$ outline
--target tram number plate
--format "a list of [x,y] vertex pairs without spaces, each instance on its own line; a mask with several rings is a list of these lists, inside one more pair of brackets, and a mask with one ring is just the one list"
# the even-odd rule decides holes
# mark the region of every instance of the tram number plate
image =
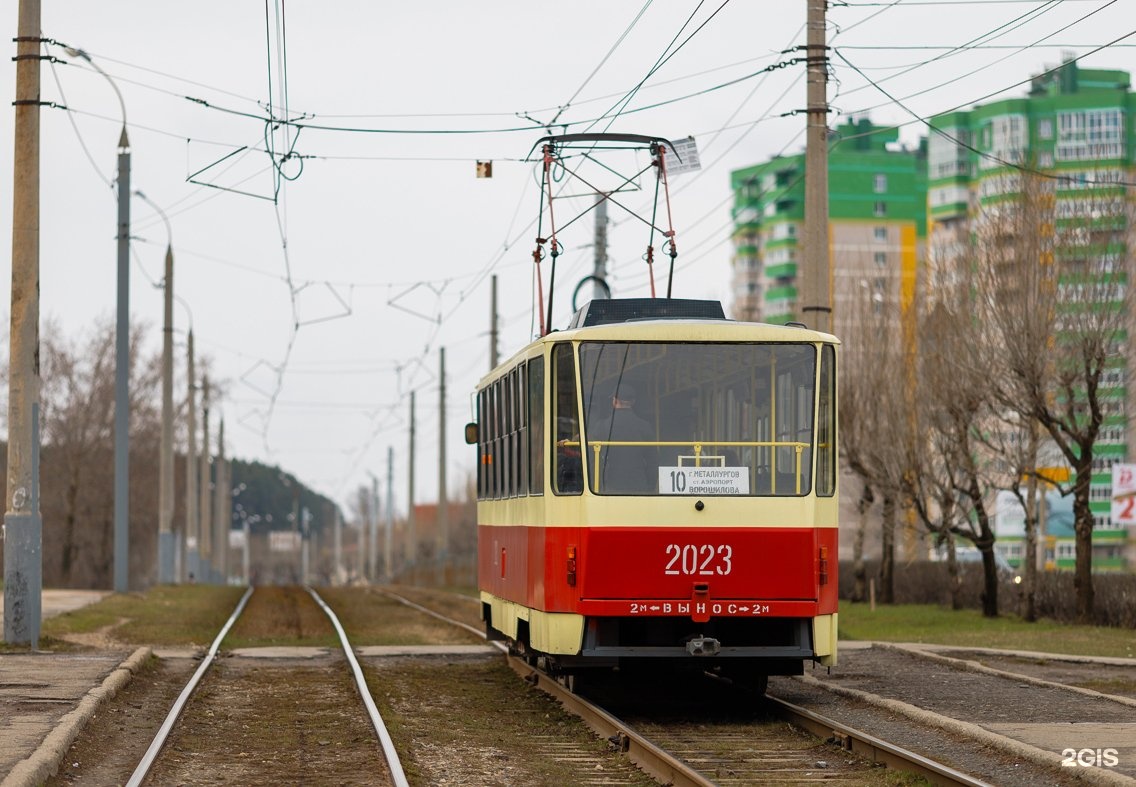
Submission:
[[725,544],[716,545],[710,544],[672,544],[666,545],[664,552],[664,575],[712,576],[717,575],[729,575],[732,571],[733,550],[731,545]]

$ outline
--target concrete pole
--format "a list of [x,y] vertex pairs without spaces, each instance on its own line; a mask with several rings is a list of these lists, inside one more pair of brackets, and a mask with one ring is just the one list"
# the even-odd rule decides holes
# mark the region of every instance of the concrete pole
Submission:
[[827,87],[826,8],[827,0],[807,0],[807,113],[805,180],[805,213],[803,273],[798,298],[800,319],[813,329],[827,332],[832,330],[829,247]]
[[368,579],[373,582],[377,582],[379,578],[378,551],[378,528],[379,512],[378,479],[370,473],[372,482],[370,497],[368,508],[369,515],[368,520],[368,562],[369,570]]
[[490,370],[495,369],[499,362],[498,345],[498,324],[497,301],[497,276],[492,274],[491,279],[490,329]]
[[224,419],[219,417],[218,452],[214,465],[215,471],[214,496],[215,513],[213,524],[213,562],[215,569],[216,581],[221,584],[228,584],[229,525],[232,503],[231,485],[229,481],[229,470],[225,452]]
[[175,540],[173,530],[174,504],[173,398],[173,257],[172,244],[167,247],[165,260],[164,291],[164,312],[162,366],[162,396],[159,492],[159,550],[158,581],[162,584],[175,583]]
[[244,536],[244,540],[242,554],[242,575],[246,585],[251,584],[250,563],[251,537],[251,528],[247,517],[242,517],[242,527]]
[[311,542],[310,523],[310,513],[306,507],[301,511],[301,567],[300,574],[302,584],[310,584],[310,546]]
[[122,594],[129,589],[129,407],[128,383],[130,361],[129,352],[129,264],[131,155],[125,120],[118,145],[118,179],[117,293],[115,399],[114,564],[114,590]]
[[207,376],[203,376],[202,385],[202,443],[200,461],[199,490],[200,543],[199,550],[200,581],[207,583],[214,583],[214,575],[211,490],[212,481],[210,459],[209,402],[210,389]]
[[196,385],[193,330],[188,331],[187,364],[187,443],[186,466],[186,570],[190,581],[200,581],[199,554],[200,533],[198,511],[198,483],[196,420]]
[[295,575],[296,582],[303,583],[302,556],[302,548],[296,546],[301,539],[300,528],[300,517],[301,513],[299,504],[300,494],[298,480],[291,483],[293,495],[292,520],[293,547],[298,549],[297,558],[301,564],[299,567],[293,565],[293,571],[297,572]]
[[40,396],[39,355],[39,198],[40,0],[20,0],[18,14],[14,151],[9,390],[8,409],[7,505],[4,520],[4,641],[10,644],[28,644],[37,649],[41,617],[42,573],[42,533],[37,501],[31,491],[38,475],[34,414]]
[[333,554],[333,584],[338,584],[343,574],[342,555],[342,524],[340,514],[338,508],[334,509],[334,531]]
[[446,565],[449,558],[449,521],[446,466],[447,462],[446,445],[447,432],[446,423],[446,395],[445,348],[439,348],[439,448],[437,526],[437,549],[439,584],[444,586],[446,578]]
[[415,431],[416,427],[415,418],[415,392],[411,390],[410,397],[409,436],[408,489],[407,542],[407,564],[413,568],[417,561],[417,549],[415,529],[415,439]]
[[394,517],[393,476],[393,447],[388,447],[388,462],[386,508],[386,523],[384,545],[384,568],[385,582],[393,582],[393,539]]
[[[600,280],[606,281],[607,243],[607,211],[608,201],[605,195],[601,195],[597,204],[595,214],[595,239],[593,276]],[[607,295],[599,281],[593,281],[593,299],[599,300]]]

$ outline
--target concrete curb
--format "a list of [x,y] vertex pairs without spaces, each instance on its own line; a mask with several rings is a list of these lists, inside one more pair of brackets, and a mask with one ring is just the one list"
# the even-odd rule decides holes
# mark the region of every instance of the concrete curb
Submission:
[[955,719],[901,701],[885,698],[868,692],[836,685],[805,675],[794,678],[811,686],[873,705],[910,718],[922,724],[943,729],[971,739],[1016,757],[1022,758],[1043,766],[1053,767],[1056,773],[1063,773],[1093,785],[1136,785],[1136,780],[1122,774],[1100,769],[1077,769],[1074,773],[1062,767],[1062,756],[990,731],[976,724]]
[[101,685],[90,689],[76,707],[64,716],[31,756],[17,763],[1,783],[0,787],[36,787],[55,774],[70,747],[83,728],[99,708],[126,686],[152,654],[150,647],[140,647],[105,678]]
[[1069,691],[1097,699],[1105,699],[1136,708],[1136,699],[1122,696],[1109,694],[1082,687],[1059,683],[1020,673],[1006,671],[986,666],[976,661],[951,657],[925,650],[917,647],[898,645],[890,643],[875,643],[882,649],[902,653],[948,665],[962,670],[1010,679],[1022,683]]

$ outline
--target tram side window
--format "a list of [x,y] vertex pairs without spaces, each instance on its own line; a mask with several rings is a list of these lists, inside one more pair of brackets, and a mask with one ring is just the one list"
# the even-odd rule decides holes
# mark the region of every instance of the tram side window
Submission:
[[822,349],[820,374],[817,451],[817,477],[816,486],[817,496],[832,497],[836,492],[836,393],[835,352],[833,346],[825,345]]
[[483,388],[478,394],[477,401],[479,430],[478,431],[478,443],[477,487],[479,499],[484,499],[488,497],[488,466],[489,459],[487,426],[488,428],[487,407],[488,392]]
[[576,377],[572,345],[560,344],[553,348],[553,368],[554,380],[553,415],[555,426],[554,490],[557,494],[581,494],[583,489],[581,450],[581,432],[579,424]]
[[528,387],[527,396],[528,400],[529,476],[529,493],[533,495],[543,495],[544,491],[544,367],[543,358],[533,358],[528,365]]
[[514,464],[513,449],[513,434],[515,427],[513,405],[512,377],[510,373],[499,381],[502,391],[501,407],[502,415],[502,486],[501,497],[506,498],[513,496],[514,492],[513,486],[512,469]]
[[503,424],[502,387],[501,380],[493,382],[492,405],[493,438],[492,460],[493,472],[493,482],[492,497],[500,499],[503,495],[503,480],[502,473],[503,457],[502,442]]
[[528,495],[529,483],[528,475],[529,465],[527,452],[528,446],[527,432],[529,425],[526,390],[527,364],[522,364],[517,368],[515,382],[515,395],[518,429],[515,438],[515,455],[517,460],[515,465],[516,489],[518,496]]

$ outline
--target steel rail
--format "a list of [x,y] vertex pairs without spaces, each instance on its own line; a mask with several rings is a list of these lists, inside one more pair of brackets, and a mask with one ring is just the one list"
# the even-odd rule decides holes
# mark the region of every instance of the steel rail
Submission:
[[[527,681],[551,694],[573,713],[582,718],[592,729],[627,753],[630,759],[645,771],[665,784],[677,785],[714,785],[713,781],[651,743],[618,719],[585,700],[521,659],[507,654],[508,665]],[[915,774],[934,784],[967,787],[992,787],[990,784],[836,721],[767,694],[763,697],[787,720],[823,740],[834,742],[843,749],[889,768]],[[382,594],[441,620],[463,628],[485,638],[484,632],[429,609],[390,591],[380,590]],[[501,650],[508,652],[502,643],[494,642]]]
[[373,726],[378,736],[392,776],[395,787],[410,787],[396,750],[367,685],[360,666],[342,626],[333,611],[310,586],[304,587],[328,617],[337,633],[345,655],[354,676],[357,687]]
[[871,761],[880,763],[891,769],[900,770],[920,776],[932,784],[968,787],[992,787],[990,784],[936,762],[918,754],[886,742],[875,737],[793,704],[766,694],[765,700],[775,706],[784,718],[819,738],[836,743],[844,750],[854,753]]
[[189,698],[214,660],[221,643],[244,609],[254,589],[251,585],[243,595],[235,609],[211,645],[205,657],[175,702],[155,737],[127,783],[127,787],[138,787],[148,774],[177,720],[180,716]]
[[[714,783],[685,763],[656,746],[615,717],[569,690],[542,672],[533,668],[521,659],[511,655],[503,643],[492,642],[505,653],[508,665],[530,684],[538,687],[555,698],[569,711],[579,717],[601,737],[613,743],[644,771],[664,784],[674,787],[712,787]],[[381,593],[403,604],[487,639],[484,632],[411,601],[391,591],[381,590]]]

